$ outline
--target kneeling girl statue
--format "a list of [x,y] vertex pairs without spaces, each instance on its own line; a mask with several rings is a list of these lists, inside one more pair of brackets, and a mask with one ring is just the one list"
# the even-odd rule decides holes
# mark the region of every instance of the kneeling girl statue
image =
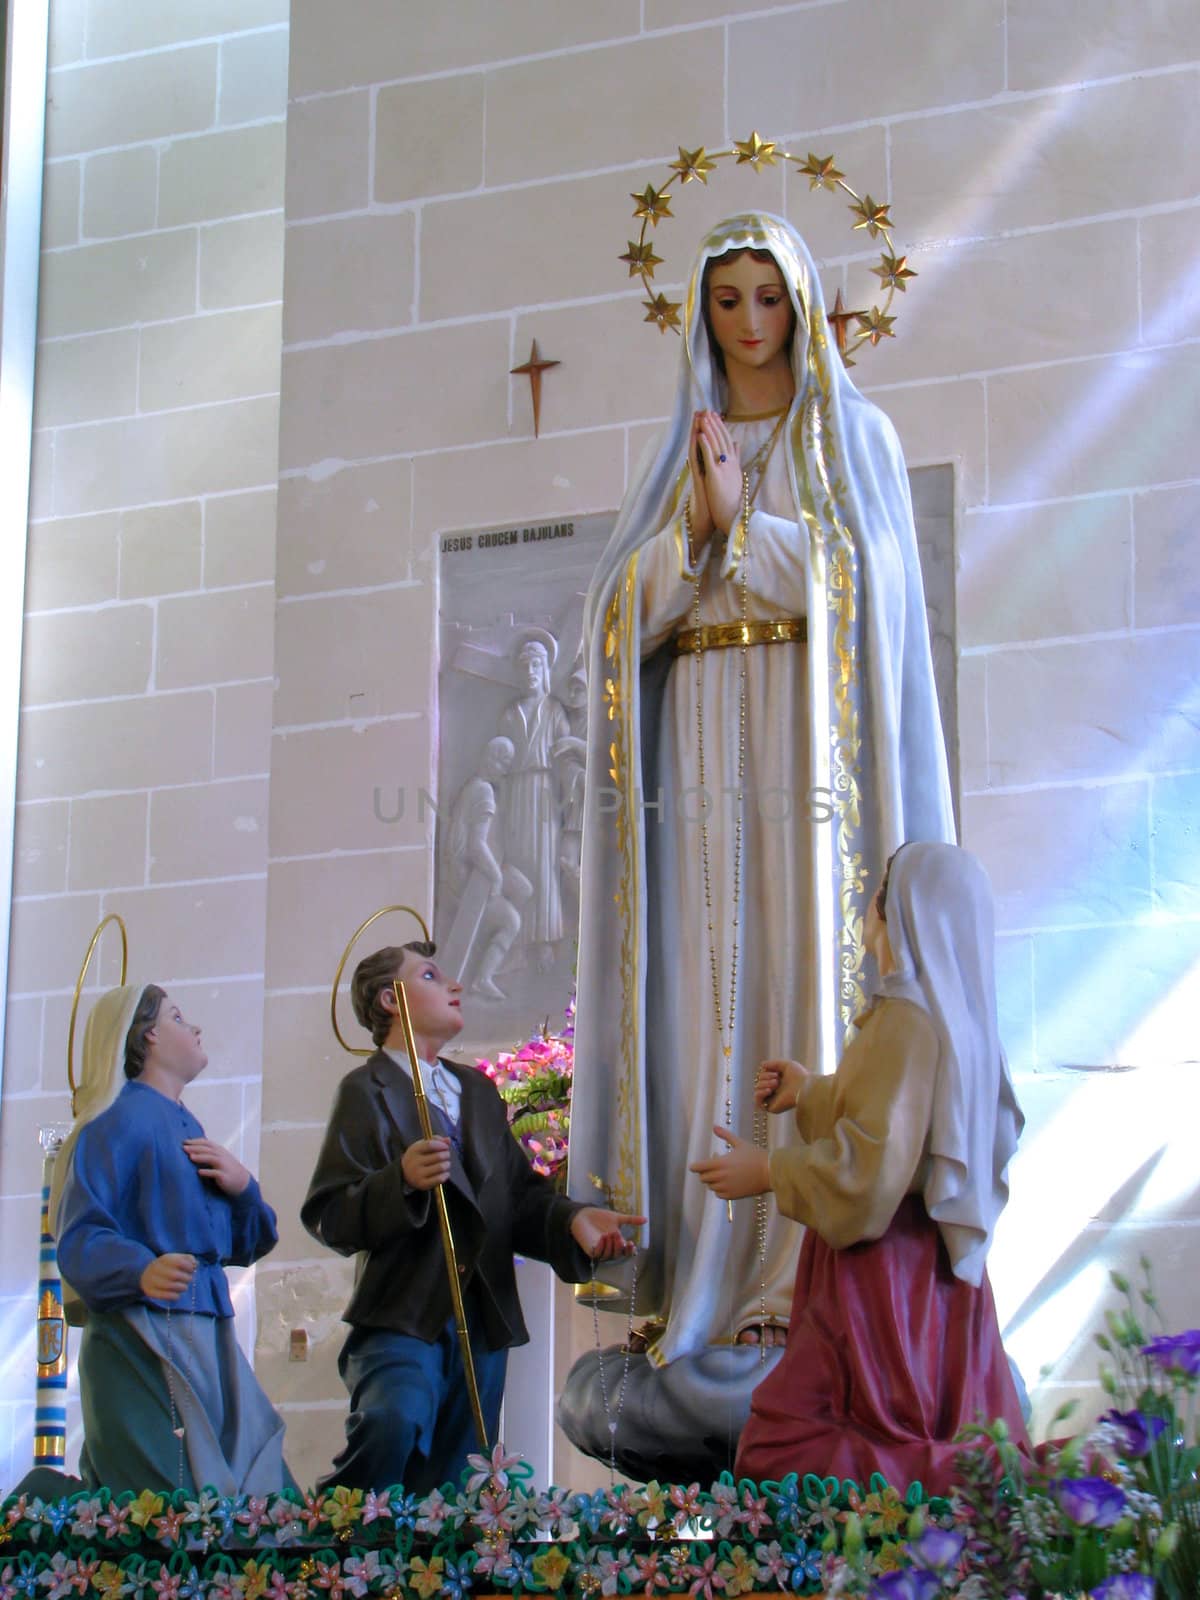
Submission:
[[[629,1371],[619,1452],[629,1466],[675,1470],[726,1465],[761,1369],[758,1345],[783,1343],[801,1232],[764,1200],[725,1205],[687,1170],[714,1152],[714,1123],[773,1147],[786,1135],[754,1112],[754,1074],[761,1060],[788,1055],[830,1071],[864,998],[861,945],[865,863],[885,858],[905,839],[952,840],[953,817],[905,464],[892,423],[856,390],[830,337],[817,268],[791,224],[767,213],[726,219],[704,238],[687,288],[679,382],[669,426],[634,475],[587,600],[590,787],[584,833],[570,1188],[581,1199],[602,1181],[620,1207],[650,1216],[631,1309],[628,1271],[611,1272],[612,1308],[650,1318]],[[581,1361],[562,1404],[563,1422],[578,1442],[607,1454],[611,1420],[584,1417],[600,1402]],[[656,1455],[641,1454],[658,1387],[678,1430]]]

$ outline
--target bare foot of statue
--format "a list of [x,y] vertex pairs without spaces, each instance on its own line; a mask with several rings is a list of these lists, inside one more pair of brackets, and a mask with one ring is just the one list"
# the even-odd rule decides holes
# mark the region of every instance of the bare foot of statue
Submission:
[[650,1319],[631,1332],[625,1347],[632,1354],[643,1354],[655,1343],[664,1331],[664,1324]]
[[486,998],[500,1000],[505,1000],[507,997],[491,978],[480,976],[472,986],[472,992]]
[[752,1324],[740,1330],[737,1335],[737,1343],[745,1345],[757,1345],[761,1343],[768,1348],[781,1347],[785,1345],[787,1340],[787,1327],[774,1323]]

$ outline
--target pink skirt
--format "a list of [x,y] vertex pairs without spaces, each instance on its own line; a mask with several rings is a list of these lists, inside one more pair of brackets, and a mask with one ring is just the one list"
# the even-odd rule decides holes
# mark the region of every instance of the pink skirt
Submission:
[[989,1281],[975,1289],[954,1276],[938,1229],[915,1194],[905,1199],[883,1238],[835,1251],[809,1227],[801,1250],[785,1354],[752,1396],[751,1415],[740,1437],[736,1474],[760,1481],[781,1479],[790,1472],[853,1479],[864,1488],[875,1471],[902,1493],[915,1480],[930,1494],[947,1494],[954,1479],[955,1437],[966,1424],[1004,1418],[1014,1442],[1028,1449],[1028,1438],[1001,1339]]

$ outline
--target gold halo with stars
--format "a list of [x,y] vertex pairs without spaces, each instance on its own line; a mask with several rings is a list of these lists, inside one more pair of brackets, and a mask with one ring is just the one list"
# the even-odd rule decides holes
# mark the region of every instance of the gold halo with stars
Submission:
[[649,183],[641,193],[632,193],[634,219],[641,222],[640,234],[618,259],[627,264],[630,277],[639,277],[646,291],[644,322],[656,324],[661,332],[682,331],[679,316],[682,306],[654,288],[655,269],[664,261],[654,250],[655,232],[661,220],[674,218],[670,203],[689,182],[705,183],[720,162],[733,159],[736,166],[747,166],[756,173],[783,161],[809,180],[809,189],[849,196],[853,230],[884,241],[878,264],[871,268],[885,293],[882,303],[860,310],[845,308],[840,287],[833,307],[826,315],[845,365],[853,365],[853,355],[865,342],[875,346],[884,338],[895,337],[891,309],[896,292],[906,292],[908,280],[918,275],[907,264],[907,257],[895,254],[889,203],[879,203],[867,192],[860,196],[846,181],[833,156],[820,156],[808,151],[803,157],[762,138],[755,130],[747,140],[735,141],[730,148],[716,151],[679,147],[678,159],[669,164],[669,174],[659,188]]

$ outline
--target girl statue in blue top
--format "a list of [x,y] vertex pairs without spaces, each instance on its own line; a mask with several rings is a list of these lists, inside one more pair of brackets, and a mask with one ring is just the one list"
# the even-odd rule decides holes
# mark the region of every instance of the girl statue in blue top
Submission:
[[234,1338],[233,1309],[223,1264],[248,1265],[268,1253],[277,1241],[275,1218],[255,1179],[230,1151],[208,1139],[180,1096],[207,1064],[198,1027],[188,1023],[160,986],[119,987],[100,997],[87,1021],[75,1123],[57,1162],[50,1206],[65,1294],[85,1312],[79,1367],[84,1433],[80,1472],[86,1484],[116,1491],[210,1486],[221,1494],[275,1492],[292,1483],[282,1458],[283,1426]]

